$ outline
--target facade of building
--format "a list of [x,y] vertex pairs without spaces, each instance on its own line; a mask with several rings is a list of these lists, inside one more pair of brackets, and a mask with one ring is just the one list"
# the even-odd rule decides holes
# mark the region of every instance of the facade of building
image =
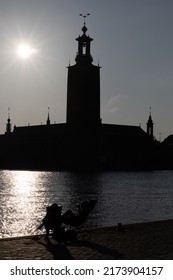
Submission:
[[48,117],[45,125],[18,127],[15,126],[13,132],[11,129],[11,123],[10,116],[8,116],[6,133],[0,136],[1,151],[0,158],[0,168],[43,170],[57,170],[61,169],[70,170],[93,170],[112,169],[117,170],[128,169],[128,170],[152,168],[154,163],[153,146],[154,148],[153,125],[154,125],[150,114],[147,126],[147,133],[137,126],[118,125],[102,124],[100,116],[100,66],[93,65],[93,59],[91,55],[91,43],[93,39],[87,35],[87,29],[85,23],[82,29],[83,34],[76,39],[78,43],[78,50],[74,65],[68,67],[67,94],[67,115],[66,123],[58,124],[51,124],[48,111]]

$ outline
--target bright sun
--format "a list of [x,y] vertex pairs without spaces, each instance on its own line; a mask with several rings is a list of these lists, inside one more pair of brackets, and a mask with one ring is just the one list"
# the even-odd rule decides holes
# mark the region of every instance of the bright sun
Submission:
[[19,58],[26,59],[30,58],[34,52],[34,50],[27,44],[20,44],[17,49],[17,54]]

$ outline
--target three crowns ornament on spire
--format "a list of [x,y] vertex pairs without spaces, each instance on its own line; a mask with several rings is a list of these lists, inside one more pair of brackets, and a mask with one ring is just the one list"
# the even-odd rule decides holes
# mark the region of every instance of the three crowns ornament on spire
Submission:
[[86,16],[87,18],[90,14],[91,13],[84,14],[80,13],[82,14],[78,14],[84,18],[84,24],[85,26],[85,22]]

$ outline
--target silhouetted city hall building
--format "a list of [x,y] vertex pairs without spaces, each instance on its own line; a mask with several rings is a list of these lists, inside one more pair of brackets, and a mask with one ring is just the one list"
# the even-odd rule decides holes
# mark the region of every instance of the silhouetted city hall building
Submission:
[[0,143],[1,147],[0,154],[0,168],[7,169],[55,170],[134,170],[155,168],[155,163],[160,161],[158,150],[160,150],[160,146],[158,142],[154,140],[153,133],[153,122],[150,114],[147,124],[147,133],[138,126],[103,124],[100,117],[100,65],[96,66],[92,64],[93,60],[90,49],[92,39],[87,34],[87,29],[84,22],[82,30],[83,34],[76,39],[78,43],[78,50],[74,65],[68,67],[67,96],[67,110],[66,123],[54,124],[50,124],[49,111],[48,114],[47,123],[44,125],[28,126],[20,127],[15,126],[12,132],[11,125],[10,115],[8,116],[6,132],[4,135],[0,135]]

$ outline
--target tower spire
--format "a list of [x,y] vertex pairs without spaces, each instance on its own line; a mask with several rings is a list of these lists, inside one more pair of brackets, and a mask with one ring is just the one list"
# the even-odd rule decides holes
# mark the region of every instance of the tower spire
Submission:
[[50,125],[50,123],[49,110],[50,108],[48,106],[48,114],[47,121],[47,125]]
[[11,133],[11,125],[10,112],[10,107],[8,107],[8,117],[6,127],[6,133],[9,133],[7,134]]
[[151,112],[151,108],[150,106],[149,118],[147,124],[147,134],[153,138],[153,131],[154,123],[152,119]]
[[10,107],[8,107],[8,119],[10,119]]
[[90,53],[90,46],[91,42],[93,39],[89,37],[86,33],[88,29],[87,30],[85,19],[86,21],[86,17],[90,15],[89,13],[87,14],[80,14],[84,19],[84,26],[82,28],[83,34],[77,38],[76,39],[78,42],[78,51],[76,57],[76,63],[92,63],[93,59]]

